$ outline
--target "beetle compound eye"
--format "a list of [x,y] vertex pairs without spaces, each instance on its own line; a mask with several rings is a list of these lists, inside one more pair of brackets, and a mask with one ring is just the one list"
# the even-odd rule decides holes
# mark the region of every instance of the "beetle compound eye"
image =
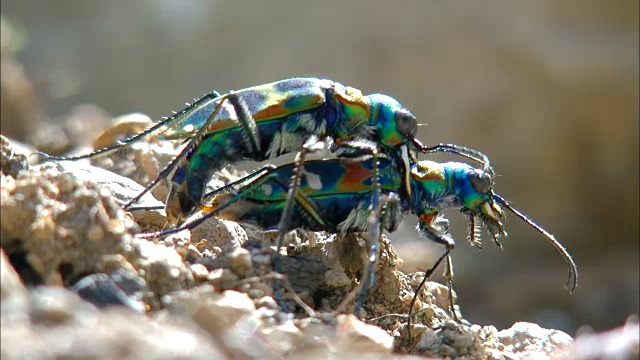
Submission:
[[475,191],[482,194],[487,194],[491,190],[492,186],[492,178],[488,173],[481,170],[475,169],[469,176],[471,184]]
[[417,130],[417,121],[416,117],[407,110],[402,109],[396,111],[396,122],[398,131],[404,136],[408,138],[412,138],[415,137]]

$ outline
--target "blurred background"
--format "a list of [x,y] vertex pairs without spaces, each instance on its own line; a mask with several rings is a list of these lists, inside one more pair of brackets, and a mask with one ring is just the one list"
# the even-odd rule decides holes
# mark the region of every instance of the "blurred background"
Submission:
[[[420,127],[419,138],[429,144],[448,142],[475,148],[489,155],[498,174],[496,191],[551,232],[568,248],[580,269],[580,284],[572,296],[563,287],[567,275],[564,261],[539,233],[511,215],[506,222],[509,238],[503,240],[504,251],[494,248],[487,237],[481,253],[465,244],[466,223],[457,211],[448,213],[458,245],[454,252],[455,286],[464,316],[472,322],[506,328],[516,321],[531,321],[572,334],[583,324],[600,331],[623,323],[628,315],[639,312],[638,81],[638,2],[625,0],[459,1],[385,1],[351,2],[328,0],[311,2],[287,1],[206,1],[202,0],[72,1],[3,0],[2,5],[2,134],[33,145],[63,119],[73,115],[90,125],[90,117],[142,112],[157,120],[212,89],[224,92],[296,76],[328,78],[370,93],[379,92],[394,96],[428,126]],[[403,229],[390,236],[407,272],[429,267],[442,250],[418,238],[412,228],[416,221],[407,215]],[[437,161],[460,159],[442,156]]]

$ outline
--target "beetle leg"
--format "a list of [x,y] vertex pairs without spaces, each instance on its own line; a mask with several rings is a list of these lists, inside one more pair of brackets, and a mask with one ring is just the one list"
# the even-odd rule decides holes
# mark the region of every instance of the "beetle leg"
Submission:
[[119,140],[116,144],[96,150],[90,153],[81,156],[65,157],[51,156],[42,152],[36,152],[36,154],[43,156],[48,160],[59,161],[72,161],[84,159],[90,159],[110,154],[119,151],[128,145],[135,142],[148,135],[154,133],[159,129],[170,124],[179,118],[189,113],[198,108],[204,103],[221,96],[218,92],[214,90],[210,93],[205,95],[191,104],[186,104],[189,106],[169,117],[165,118],[141,132],[123,140]]
[[[144,190],[125,205],[123,209],[127,210],[134,204],[140,200],[144,195],[150,191],[163,179],[169,177],[176,168],[183,164],[184,160],[199,144],[207,126],[203,126],[185,148],[181,152],[181,153],[172,160],[159,174],[150,184],[148,184]],[[207,123],[213,120],[218,113],[225,99],[223,99],[209,117]]]
[[333,150],[336,156],[342,160],[351,161],[361,161],[369,159],[373,156],[374,152],[377,152],[375,143],[370,141],[364,140],[355,140],[343,141],[337,144]]
[[232,182],[227,184],[208,193],[203,196],[203,203],[205,203],[216,195],[219,194],[246,182],[254,178],[259,177],[276,169],[276,166],[268,164],[258,169],[244,177]]
[[363,275],[360,281],[360,293],[355,307],[354,314],[358,316],[363,304],[366,293],[375,284],[375,267],[378,257],[378,250],[381,233],[383,228],[386,228],[389,221],[392,221],[393,214],[391,213],[401,200],[397,194],[393,193],[387,197],[381,198],[376,208],[370,207],[371,211],[368,219],[367,240],[369,242],[368,255],[366,265],[363,269]]
[[[327,143],[318,140],[316,136],[311,136],[304,144],[301,151],[297,154],[295,162],[296,166],[291,180],[291,184],[287,192],[285,205],[277,228],[278,234],[276,240],[276,252],[274,258],[274,271],[278,273],[280,264],[279,257],[284,236],[289,230],[289,223],[294,207],[296,200],[305,199],[299,195],[299,188],[305,160],[307,155],[322,150],[326,148]],[[320,224],[325,224],[319,215],[318,211],[314,210],[310,201],[303,200],[301,206]],[[287,306],[283,303],[278,294],[278,283],[274,280],[274,292],[276,295],[276,299],[285,310]]]
[[[416,289],[413,297],[410,303],[409,308],[407,324],[409,341],[411,341],[411,319],[414,305],[422,289],[426,283],[435,270],[445,258],[448,258],[455,245],[454,239],[447,233],[442,233],[434,229],[428,222],[424,221],[427,217],[427,216],[421,216],[421,221],[418,228],[423,236],[435,242],[445,246],[445,251],[431,268],[426,271],[424,277]],[[433,219],[435,217],[428,216],[429,219]]]
[[259,158],[262,152],[261,148],[260,135],[255,121],[245,102],[240,100],[240,98],[236,96],[229,96],[228,100],[234,108],[238,119],[242,125],[241,128],[243,132],[245,140],[248,144],[248,148],[253,152],[254,157]]
[[[217,206],[205,204],[200,204],[199,209],[205,214],[201,217],[185,223],[172,229],[153,233],[136,234],[136,237],[143,238],[152,238],[165,236],[185,230],[189,230],[194,228],[209,218],[216,215],[228,207],[244,198],[249,194],[255,191],[264,183],[260,181],[255,181],[242,188],[240,192],[223,203]],[[275,169],[274,167],[265,167],[233,183],[234,184],[238,184],[258,175],[255,175],[261,171],[260,176],[269,179]],[[227,189],[233,184],[229,184],[223,188]],[[220,192],[220,189],[214,191],[214,193]]]
[[305,160],[307,155],[325,149],[326,143],[318,140],[316,136],[313,136],[305,142],[302,149],[298,154],[295,161],[296,165],[287,194],[286,201],[278,226],[277,247],[277,253],[279,253],[283,237],[289,231],[289,220],[292,214],[294,203],[298,200],[304,209],[308,211],[311,216],[320,224],[324,223],[317,211],[313,210],[313,205],[303,197],[300,197],[299,188]]
[[[380,198],[381,194],[379,180],[379,166],[378,159],[379,155],[375,143],[362,140],[353,140],[341,143],[336,151],[336,155],[344,160],[353,161],[361,161],[368,158],[373,158],[373,173],[371,199],[369,208],[368,229],[369,252],[366,265],[363,272],[363,276],[360,282],[361,289],[355,308],[355,315],[358,316],[368,289],[372,287],[375,282],[375,265],[378,255],[378,247],[381,231],[381,227],[385,226],[388,213],[393,201],[399,201],[399,197],[395,194],[387,199],[381,200]],[[403,175],[405,179],[404,185],[406,194],[410,194],[410,174],[409,169],[405,166]],[[408,147],[402,146],[402,160],[404,165],[409,166]]]
[[375,143],[364,140],[350,140],[341,142],[335,150],[336,155],[344,161],[361,161],[372,158],[373,164],[373,172],[371,198],[368,210],[369,212],[367,231],[367,236],[369,244],[369,251],[367,259],[367,263],[363,271],[363,275],[360,281],[360,293],[356,304],[354,314],[358,316],[364,300],[367,290],[372,287],[375,281],[375,265],[378,255],[378,247],[381,231],[381,227],[385,225],[381,218],[386,216],[388,205],[389,202],[399,200],[397,195],[383,201],[380,200],[379,167],[378,159],[379,154]]
[[378,156],[377,150],[373,147],[372,154],[374,163],[372,184],[371,201],[369,208],[368,229],[368,240],[370,243],[368,261],[367,265],[364,269],[362,278],[360,282],[360,294],[355,307],[355,315],[358,316],[367,290],[372,286],[375,281],[375,275],[374,268],[378,255],[378,247],[381,230],[381,218],[383,209],[380,203],[380,196]]
[[461,323],[461,321],[458,317],[455,308],[454,300],[453,295],[453,278],[454,274],[453,269],[452,259],[450,254],[448,254],[446,260],[446,266],[444,276],[447,284],[449,305],[449,310],[453,317],[456,322]]

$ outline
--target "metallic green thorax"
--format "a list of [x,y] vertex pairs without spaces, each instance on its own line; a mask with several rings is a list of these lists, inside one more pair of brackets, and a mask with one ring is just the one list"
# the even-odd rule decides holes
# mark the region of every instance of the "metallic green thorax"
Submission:
[[411,173],[412,185],[416,194],[413,199],[415,208],[426,210],[431,209],[436,209],[445,210],[451,208],[457,208],[476,209],[486,202],[491,201],[491,196],[490,192],[480,192],[476,190],[472,184],[471,178],[472,174],[477,174],[481,171],[467,164],[455,162],[450,162],[441,164],[430,161],[420,161],[412,167]]

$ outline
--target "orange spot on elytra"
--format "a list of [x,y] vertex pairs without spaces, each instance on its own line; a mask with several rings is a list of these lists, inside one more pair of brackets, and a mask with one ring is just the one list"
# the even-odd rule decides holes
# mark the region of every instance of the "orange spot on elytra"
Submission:
[[340,182],[345,186],[347,190],[351,190],[356,191],[364,189],[370,188],[370,185],[365,186],[364,181],[366,179],[371,178],[372,171],[364,168],[361,163],[344,163],[344,167],[347,169],[344,174]]
[[256,121],[258,120],[272,118],[282,117],[286,110],[280,105],[276,104],[267,107],[253,114],[253,116]]

